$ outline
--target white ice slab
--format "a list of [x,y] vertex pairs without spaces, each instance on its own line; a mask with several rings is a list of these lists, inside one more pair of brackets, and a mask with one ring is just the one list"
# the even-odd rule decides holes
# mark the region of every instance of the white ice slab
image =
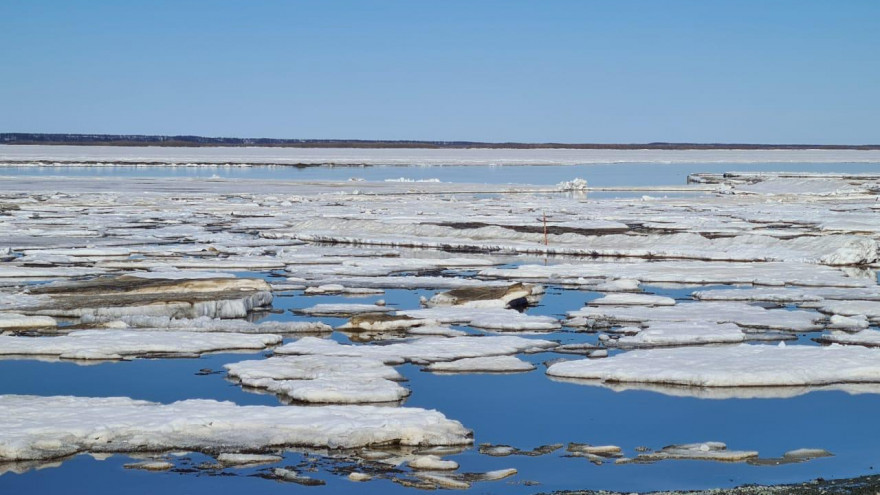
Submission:
[[344,448],[354,448],[373,444],[396,443],[407,445],[464,445],[472,442],[469,431],[456,421],[448,420],[439,412],[413,408],[391,408],[363,406],[296,407],[239,406],[232,403],[209,400],[186,400],[165,405],[126,398],[87,398],[63,396],[44,397],[12,395],[1,395],[0,400],[0,416],[8,419],[0,424],[0,461],[48,459],[84,452],[105,453],[168,450],[200,451],[217,449],[226,452],[288,446]]
[[377,359],[387,364],[401,364],[405,362],[426,363],[476,357],[511,355],[523,352],[532,352],[554,348],[557,344],[550,341],[510,336],[468,336],[466,337],[438,338],[424,337],[408,342],[385,345],[344,345],[331,340],[309,337],[305,337],[297,341],[280,347],[275,350],[276,354],[343,356]]
[[589,305],[596,306],[604,306],[608,305],[613,306],[672,306],[676,304],[673,298],[648,294],[624,293],[616,293],[607,295],[591,301],[590,300]]
[[822,316],[809,311],[777,309],[769,309],[738,302],[697,302],[661,307],[625,306],[586,307],[580,310],[569,312],[569,325],[578,326],[605,326],[611,324],[636,324],[647,325],[658,322],[698,322],[733,323],[745,328],[797,331],[810,331],[819,330],[823,326],[815,322],[822,320]]
[[472,373],[476,372],[493,373],[526,372],[536,369],[534,365],[528,362],[522,360],[514,356],[495,356],[491,357],[466,358],[453,361],[431,363],[424,368],[428,371],[441,372]]
[[44,328],[49,327],[53,328],[57,326],[56,319],[46,316],[31,316],[15,313],[6,313],[4,312],[0,314],[0,331],[14,329],[23,329]]
[[484,277],[569,283],[576,284],[580,278],[586,284],[594,284],[608,277],[634,279],[644,284],[673,283],[694,285],[741,284],[765,286],[846,287],[863,287],[876,285],[876,281],[850,277],[844,272],[835,268],[813,264],[769,262],[765,263],[732,263],[689,261],[660,261],[649,263],[593,263],[546,265],[521,265],[515,268],[489,268],[481,271],[480,275]]
[[625,335],[615,340],[608,340],[605,344],[612,347],[631,348],[641,348],[675,346],[713,344],[719,344],[742,343],[747,337],[737,325],[730,323],[694,322],[658,322],[653,324],[633,335]]
[[62,336],[40,337],[0,336],[0,355],[13,356],[56,356],[63,359],[96,360],[110,360],[159,354],[164,355],[193,355],[224,350],[259,350],[282,343],[282,337],[278,335],[252,334],[206,334],[198,332],[146,331],[87,330],[70,333]]
[[880,347],[880,331],[872,329],[865,329],[854,333],[839,331],[835,331],[817,338],[820,342],[853,345],[857,345],[869,347]]
[[396,402],[409,395],[409,391],[395,382],[404,380],[402,376],[393,368],[376,359],[332,356],[314,356],[306,355],[275,357],[266,359],[245,361],[224,365],[231,377],[238,380],[243,386],[264,389],[296,401],[312,403],[369,403]]
[[[190,332],[212,332],[282,334],[305,333],[325,333],[332,332],[332,326],[319,322],[293,321],[265,321],[254,323],[239,319],[222,319],[206,317],[177,319],[166,316],[152,316],[135,315],[131,316],[123,316],[116,320],[104,324],[121,323],[128,327],[135,328],[184,330]],[[85,317],[81,320],[85,323],[95,323],[95,318]]]
[[477,328],[495,331],[528,331],[543,332],[550,331],[560,328],[560,322],[551,316],[531,315],[508,309],[490,308],[435,307],[426,309],[398,311],[398,314],[406,315],[414,318],[430,320],[446,324],[460,324],[467,325]]
[[309,307],[295,310],[296,312],[313,316],[342,316],[360,314],[394,312],[395,308],[373,304],[352,304],[339,303],[335,304],[319,304]]
[[587,360],[567,361],[551,365],[547,371],[550,376],[610,382],[630,382],[705,387],[818,386],[845,383],[880,383],[880,350],[849,346],[832,346],[824,347],[785,345],[742,345],[714,347],[687,347],[631,351],[599,360]]

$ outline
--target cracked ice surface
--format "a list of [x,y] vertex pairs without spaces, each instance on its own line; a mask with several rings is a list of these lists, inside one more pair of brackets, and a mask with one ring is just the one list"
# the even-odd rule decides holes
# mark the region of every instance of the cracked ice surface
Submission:
[[159,354],[188,356],[224,350],[261,350],[269,346],[280,344],[283,338],[278,335],[252,334],[214,334],[206,335],[200,332],[150,331],[87,330],[72,332],[64,336],[42,337],[30,337],[0,336],[0,356],[56,356],[63,359],[96,360],[117,360],[126,358]]
[[63,396],[44,397],[0,394],[0,415],[7,419],[0,424],[0,462],[57,458],[81,452],[105,453],[174,450],[206,451],[215,449],[224,451],[253,450],[287,446],[350,448],[387,443],[410,445],[465,445],[472,442],[470,432],[458,422],[447,419],[439,412],[415,408],[388,408],[365,406],[334,406],[312,407],[284,406],[239,406],[232,403],[209,400],[185,400],[166,405],[127,398],[90,398]]
[[631,351],[600,360],[581,360],[561,362],[550,366],[546,374],[556,377],[592,380],[611,383],[628,382],[701,387],[726,387],[815,386],[848,383],[880,383],[880,350],[857,347],[839,346],[818,347],[808,346],[741,345],[712,348],[700,347],[687,347]]

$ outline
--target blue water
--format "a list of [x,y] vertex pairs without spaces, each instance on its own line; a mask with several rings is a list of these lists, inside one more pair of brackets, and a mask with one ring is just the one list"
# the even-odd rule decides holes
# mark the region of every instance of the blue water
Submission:
[[645,186],[668,186],[685,184],[688,174],[700,172],[712,173],[773,171],[796,172],[878,173],[878,165],[862,163],[766,163],[728,164],[708,163],[704,164],[612,164],[521,166],[430,166],[309,167],[301,168],[288,166],[212,167],[125,166],[101,167],[63,166],[53,167],[33,167],[9,166],[0,168],[0,175],[91,177],[103,176],[209,178],[214,176],[233,179],[318,180],[347,180],[354,178],[375,181],[404,178],[415,180],[437,179],[444,182],[506,184],[504,183],[551,185],[578,177],[586,179],[591,187]]

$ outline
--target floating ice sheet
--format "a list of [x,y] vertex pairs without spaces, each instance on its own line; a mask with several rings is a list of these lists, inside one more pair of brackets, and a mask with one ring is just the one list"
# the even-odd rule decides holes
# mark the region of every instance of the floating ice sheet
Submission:
[[63,396],[42,397],[3,394],[0,398],[0,415],[8,419],[0,425],[0,462],[57,458],[81,452],[107,453],[172,450],[233,452],[292,446],[312,447],[353,448],[376,444],[398,443],[405,445],[464,445],[471,443],[471,433],[458,422],[447,419],[439,412],[413,408],[387,408],[366,406],[280,407],[244,406],[210,400],[186,400],[165,405],[126,398],[90,398]]
[[143,356],[161,355],[166,356],[188,356],[224,350],[259,350],[281,343],[282,337],[278,335],[252,334],[206,334],[199,332],[167,331],[151,331],[88,330],[73,332],[63,336],[37,337],[0,336],[0,355],[13,356],[54,356],[64,359],[93,360],[112,360]]
[[296,401],[314,403],[369,403],[396,402],[409,395],[409,391],[395,382],[404,380],[402,376],[391,367],[376,359],[333,356],[315,356],[306,355],[276,357],[260,360],[252,360],[224,365],[231,376],[246,387],[261,388]]
[[313,355],[362,357],[380,360],[387,364],[401,364],[405,362],[426,363],[476,357],[511,355],[523,352],[533,352],[550,349],[558,345],[550,341],[510,336],[467,336],[447,338],[419,338],[409,342],[397,343],[386,345],[343,345],[331,340],[305,337],[297,341],[280,347],[275,350],[276,354]]
[[399,311],[398,313],[415,318],[431,320],[445,324],[464,324],[477,328],[495,331],[528,331],[545,332],[557,329],[561,326],[558,320],[552,317],[537,315],[530,315],[509,309],[489,308],[443,307],[424,309]]
[[880,350],[849,346],[831,346],[827,347],[741,344],[736,346],[714,347],[687,347],[631,351],[600,360],[582,360],[561,362],[550,366],[546,372],[550,376],[612,382],[630,382],[701,387],[756,387],[817,386],[846,383],[880,383]]
[[698,322],[733,323],[744,328],[796,331],[815,331],[823,328],[818,322],[824,318],[820,315],[808,311],[777,309],[769,309],[738,302],[699,302],[656,307],[634,306],[620,306],[586,307],[580,310],[569,312],[568,324],[574,326],[592,326],[599,327],[617,324],[637,324],[648,325],[658,322]]

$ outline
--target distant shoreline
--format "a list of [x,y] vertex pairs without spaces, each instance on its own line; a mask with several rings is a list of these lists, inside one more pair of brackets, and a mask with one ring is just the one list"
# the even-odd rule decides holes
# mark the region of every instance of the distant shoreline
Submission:
[[581,149],[604,150],[880,150],[880,144],[850,145],[808,144],[759,144],[737,143],[674,143],[662,142],[621,144],[617,143],[545,143],[446,141],[390,140],[310,139],[239,138],[188,136],[134,135],[22,133],[0,133],[0,144],[13,145],[119,146],[136,147],[252,147],[279,148],[321,148],[394,149]]

